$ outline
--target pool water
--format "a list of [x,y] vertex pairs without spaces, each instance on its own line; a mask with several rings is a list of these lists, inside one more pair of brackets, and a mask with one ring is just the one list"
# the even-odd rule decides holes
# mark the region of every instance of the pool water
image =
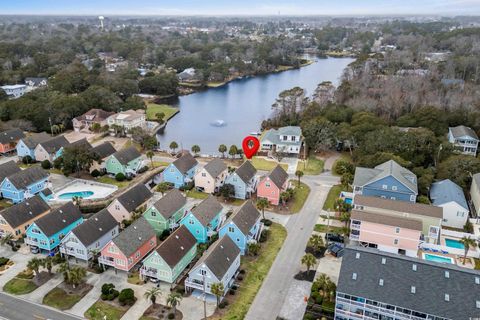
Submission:
[[352,205],[352,201],[353,202],[351,198],[345,198],[344,202],[347,204]]
[[71,199],[74,197],[86,198],[90,197],[95,193],[91,191],[78,191],[76,192],[69,192],[58,195],[58,198],[64,200]]
[[450,239],[446,238],[445,241],[447,247],[456,248],[456,249],[460,249],[464,250],[465,248],[463,244],[459,241],[458,240]]
[[453,264],[453,259],[449,257],[445,257],[431,254],[424,254],[424,259],[430,261],[441,263]]

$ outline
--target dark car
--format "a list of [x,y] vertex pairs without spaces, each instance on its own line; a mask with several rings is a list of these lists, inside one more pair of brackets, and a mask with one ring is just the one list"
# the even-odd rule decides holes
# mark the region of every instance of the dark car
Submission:
[[344,252],[344,247],[342,244],[338,243],[333,243],[328,246],[328,251],[335,257],[339,258],[343,256]]
[[340,243],[344,243],[344,236],[341,235],[336,233],[328,233],[325,235],[325,239],[328,241]]

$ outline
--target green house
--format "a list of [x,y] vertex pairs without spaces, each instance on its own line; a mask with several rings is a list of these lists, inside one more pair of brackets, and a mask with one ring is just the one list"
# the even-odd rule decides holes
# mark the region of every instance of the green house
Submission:
[[166,229],[174,229],[179,221],[183,216],[185,212],[186,199],[178,189],[173,189],[150,207],[144,212],[144,217],[156,231],[157,235],[161,235]]
[[128,148],[118,151],[113,154],[106,160],[105,167],[107,173],[114,175],[121,173],[125,175],[130,174],[136,174],[139,169],[143,166],[143,161],[141,153],[133,146]]
[[197,252],[197,243],[195,238],[183,224],[182,226],[176,230],[164,241],[148,256],[144,260],[140,272],[142,279],[153,278],[170,284],[175,282],[195,257]]

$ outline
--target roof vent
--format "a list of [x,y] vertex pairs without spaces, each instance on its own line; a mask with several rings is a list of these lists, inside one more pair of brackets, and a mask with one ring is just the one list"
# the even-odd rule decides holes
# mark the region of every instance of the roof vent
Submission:
[[142,237],[138,237],[138,238],[141,242],[142,238]]
[[93,219],[96,221],[98,221],[98,218],[96,217]]
[[361,253],[357,252],[355,258],[358,259],[360,258],[360,254]]
[[384,280],[383,279],[379,279],[379,285],[382,286],[383,286],[384,282]]
[[26,205],[29,206],[30,205],[29,202],[26,202]]
[[182,250],[184,250],[184,247],[182,246],[179,248]]
[[386,264],[386,258],[382,258],[382,259],[381,263],[384,264]]
[[411,292],[412,294],[416,293],[416,287],[415,286],[411,286]]
[[445,271],[445,278],[449,278],[449,271]]
[[220,248],[223,249],[224,249],[223,245],[220,245]]
[[444,296],[445,301],[450,301],[450,299],[449,294],[445,294],[445,298]]
[[32,215],[33,215],[32,211],[29,211],[29,214]]
[[62,209],[60,209],[59,212],[62,213],[63,213]]
[[63,221],[61,222],[66,223],[66,220],[64,219],[61,220]]
[[175,235],[175,238],[178,239],[179,239],[178,235]]
[[229,257],[225,258],[228,260],[226,261],[230,261]]
[[416,264],[412,264],[412,269],[413,271],[417,271],[417,265]]
[[103,230],[100,226],[99,231],[103,231]]
[[138,228],[136,226],[132,226],[134,227],[132,228],[136,230]]

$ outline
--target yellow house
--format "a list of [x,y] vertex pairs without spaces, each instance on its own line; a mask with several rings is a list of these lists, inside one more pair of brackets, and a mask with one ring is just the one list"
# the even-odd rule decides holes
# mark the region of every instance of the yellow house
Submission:
[[217,192],[219,188],[223,185],[228,174],[228,168],[222,160],[218,159],[214,159],[211,161],[197,172],[194,178],[196,188],[201,190],[206,193],[212,193]]

